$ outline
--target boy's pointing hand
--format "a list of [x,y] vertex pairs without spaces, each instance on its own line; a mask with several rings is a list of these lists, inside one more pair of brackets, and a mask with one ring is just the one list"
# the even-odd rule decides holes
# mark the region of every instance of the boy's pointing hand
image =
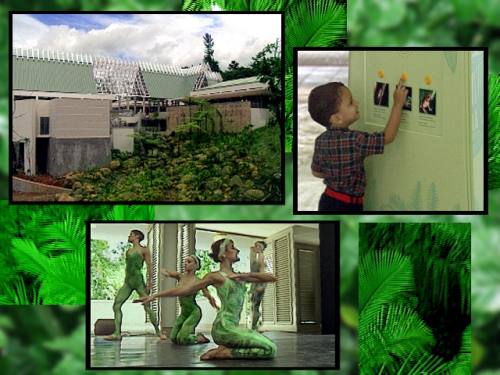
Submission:
[[399,82],[396,86],[393,97],[394,99],[394,106],[400,108],[402,108],[406,101],[407,95],[408,95],[408,91],[404,85],[405,81],[401,78]]

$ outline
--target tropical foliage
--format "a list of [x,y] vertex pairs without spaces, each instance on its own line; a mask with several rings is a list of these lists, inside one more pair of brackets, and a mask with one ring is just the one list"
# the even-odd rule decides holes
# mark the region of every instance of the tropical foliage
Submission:
[[124,269],[126,252],[129,248],[130,244],[121,242],[113,248],[110,248],[108,241],[102,240],[96,240],[92,239],[90,248],[92,277],[90,286],[91,290],[91,299],[98,300],[113,300],[117,293],[118,289],[122,286],[125,273]]
[[123,220],[131,218],[149,220],[154,218],[154,210],[150,207],[108,207],[75,206],[63,209],[57,206],[8,206],[5,202],[1,202],[2,215],[0,219],[1,232],[0,240],[4,247],[0,255],[0,304],[81,304],[85,302],[86,244],[85,220]]
[[355,46],[489,46],[490,72],[500,73],[500,44],[495,35],[497,29],[500,12],[497,2],[493,0],[456,0],[444,2],[436,2],[429,0],[418,1],[378,0],[349,0],[349,12],[348,16],[349,30],[349,44]]
[[488,129],[489,133],[488,140],[488,166],[489,170],[488,179],[488,187],[491,189],[495,189],[500,188],[500,75],[496,75],[490,74],[488,78],[489,93],[488,108]]
[[470,370],[471,342],[471,298],[470,294],[471,278],[471,261],[470,224],[435,223],[431,224],[365,224],[361,226],[360,238],[359,293],[360,322],[359,327],[360,353],[360,369],[362,374],[376,374],[441,373],[462,374],[465,368]]
[[292,148],[293,118],[293,47],[340,47],[345,46],[347,33],[346,12],[346,3],[338,0],[281,0],[277,1],[269,0],[255,0],[251,1],[245,0],[230,1],[222,0],[185,0],[182,9],[194,11],[218,9],[232,11],[285,11],[285,36],[286,40],[285,51],[285,98],[286,102],[284,119],[285,123],[286,151],[290,152]]
[[73,190],[72,196],[79,200],[90,201],[160,201],[183,202],[239,202],[244,201],[267,202],[278,202],[281,198],[281,180],[280,129],[276,127],[266,127],[253,130],[246,128],[241,133],[220,133],[212,134],[206,131],[204,117],[200,117],[200,122],[184,124],[175,135],[168,136],[157,133],[142,132],[136,138],[135,153],[117,153],[110,166],[83,173],[77,173],[67,176],[68,181]]

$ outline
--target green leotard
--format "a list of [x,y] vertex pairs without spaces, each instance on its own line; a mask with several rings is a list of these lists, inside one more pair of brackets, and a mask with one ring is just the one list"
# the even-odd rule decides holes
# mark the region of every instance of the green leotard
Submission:
[[[142,270],[144,259],[142,254],[136,251],[127,251],[126,256],[126,272],[124,284],[118,291],[113,305],[113,309],[115,317],[115,330],[112,336],[121,336],[122,313],[121,308],[122,306],[134,290],[136,290],[140,297],[147,295],[146,290],[146,286],[143,279]],[[148,306],[144,305],[144,308],[148,315],[157,335],[160,335],[160,332],[155,314]]]
[[216,344],[225,346],[231,349],[233,358],[246,358],[267,359],[274,358],[276,351],[276,345],[267,337],[253,330],[238,327],[246,293],[245,284],[231,279],[227,278],[227,274],[221,271],[220,274],[225,277],[225,281],[221,287],[217,288],[217,292],[221,302],[221,307],[212,326],[212,336]]
[[181,312],[179,316],[176,319],[170,335],[171,340],[175,343],[183,345],[190,345],[197,344],[197,337],[195,334],[195,329],[201,319],[202,315],[200,307],[196,304],[196,294],[192,295],[179,297]]
[[[257,330],[259,321],[261,315],[260,312],[260,307],[264,294],[266,283],[252,283],[250,290],[250,297],[252,308],[252,329]],[[250,267],[251,272],[260,272],[260,263],[256,260],[251,262]]]

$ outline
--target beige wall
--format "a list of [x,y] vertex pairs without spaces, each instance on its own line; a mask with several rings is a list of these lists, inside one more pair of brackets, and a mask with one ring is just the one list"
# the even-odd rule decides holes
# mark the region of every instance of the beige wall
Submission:
[[54,99],[50,101],[50,136],[57,138],[83,138],[88,137],[92,138],[103,137],[110,137],[110,120],[111,100],[75,99],[65,98],[63,99]]

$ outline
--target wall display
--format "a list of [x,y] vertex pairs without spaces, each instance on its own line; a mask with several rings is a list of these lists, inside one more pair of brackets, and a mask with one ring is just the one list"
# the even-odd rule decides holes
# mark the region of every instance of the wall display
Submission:
[[[349,86],[355,99],[359,101],[360,118],[352,128],[371,132],[383,130],[389,118],[393,104],[393,94],[397,83],[402,77],[410,92],[404,106],[398,135],[393,143],[386,146],[384,154],[368,158],[365,164],[367,179],[367,188],[365,196],[365,210],[430,211],[468,211],[483,210],[483,162],[481,158],[483,147],[480,135],[484,126],[482,114],[483,102],[483,51],[428,51],[424,50],[374,51],[350,51]],[[481,116],[481,124],[477,121]]]

